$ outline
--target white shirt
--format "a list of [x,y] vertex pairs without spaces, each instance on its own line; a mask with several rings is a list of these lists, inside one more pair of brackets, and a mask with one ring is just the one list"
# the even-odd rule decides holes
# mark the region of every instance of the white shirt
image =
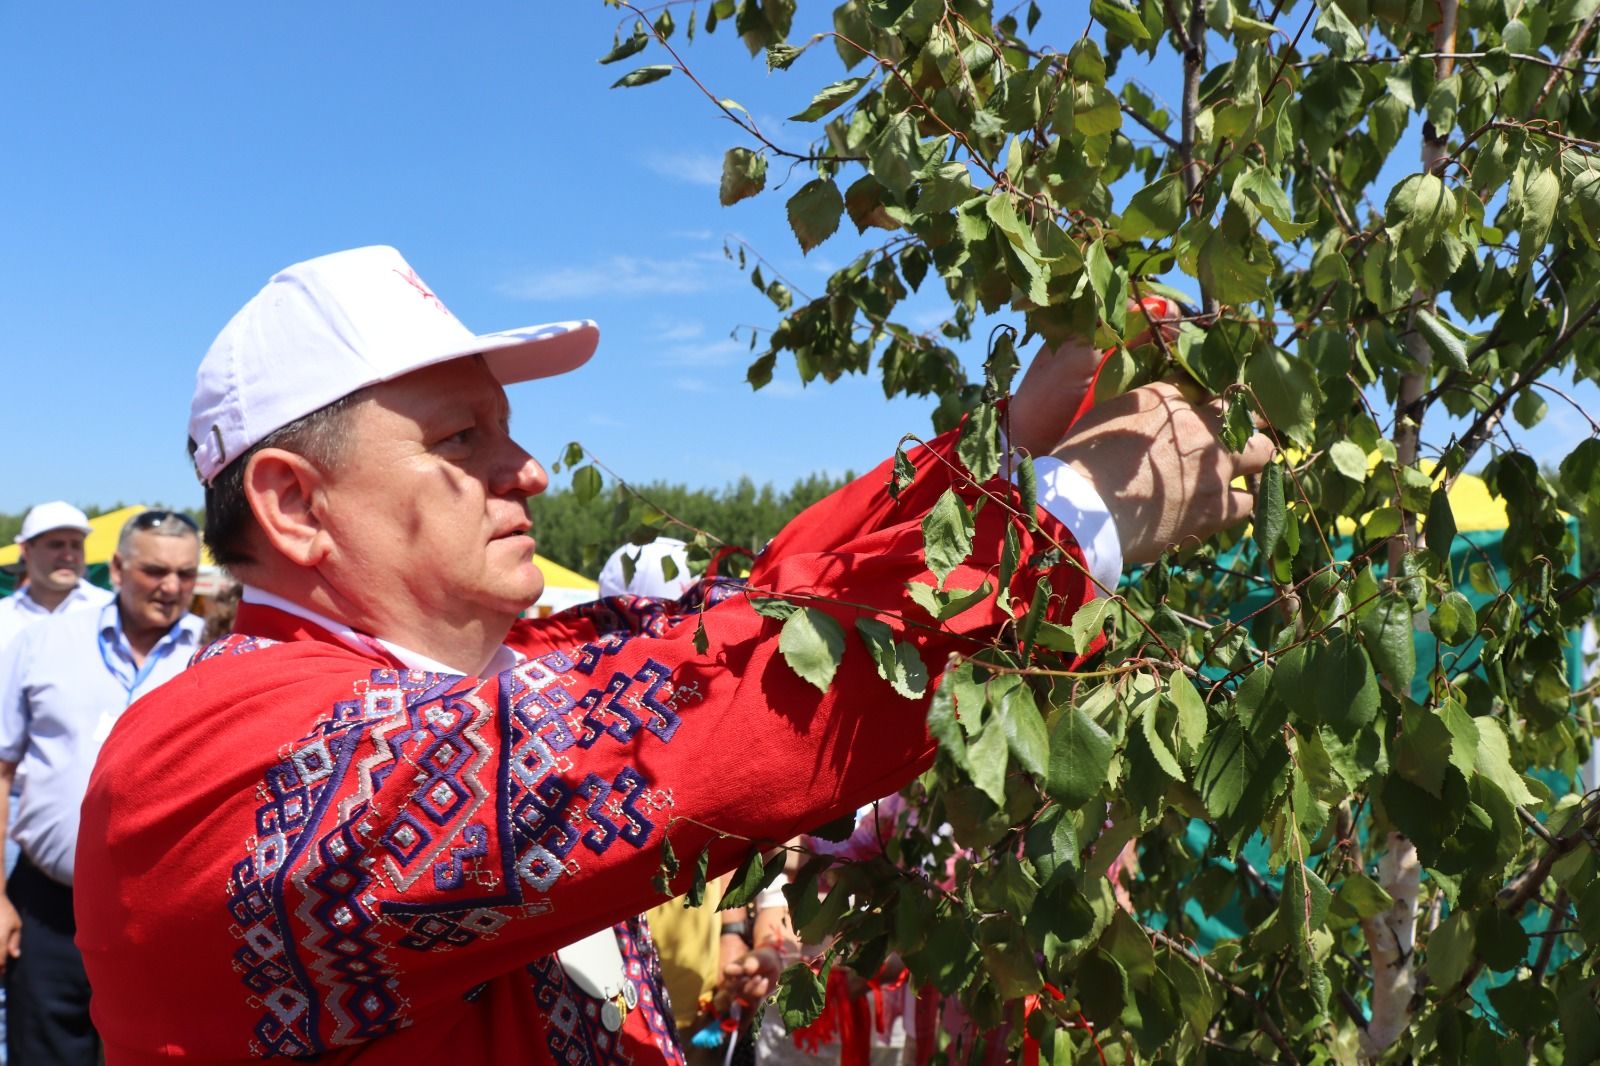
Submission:
[[69,613],[81,609],[102,607],[113,599],[113,593],[82,579],[52,611],[38,603],[26,588],[0,600],[0,654],[25,629],[42,618]]
[[0,760],[18,764],[17,785],[20,795],[9,827],[11,835],[40,870],[61,884],[72,884],[80,811],[90,774],[106,736],[129,705],[185,669],[195,651],[204,622],[187,614],[166,632],[137,667],[122,628],[119,610],[114,599],[95,611],[73,611],[30,627],[0,659]]

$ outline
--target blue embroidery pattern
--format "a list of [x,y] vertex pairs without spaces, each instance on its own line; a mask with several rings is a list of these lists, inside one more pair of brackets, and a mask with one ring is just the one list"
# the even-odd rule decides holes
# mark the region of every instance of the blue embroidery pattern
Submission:
[[[229,879],[227,902],[238,947],[233,962],[260,1013],[250,1048],[257,1057],[304,1056],[372,1040],[411,1023],[402,954],[456,950],[497,935],[513,918],[546,912],[552,905],[544,896],[564,873],[579,869],[578,849],[600,855],[620,841],[633,848],[646,848],[660,820],[653,812],[668,803],[631,764],[609,777],[589,772],[573,783],[573,756],[607,738],[620,744],[670,742],[681,722],[668,667],[650,660],[631,674],[614,671],[604,688],[589,688],[587,678],[632,638],[612,633],[573,650],[528,660],[496,679],[470,683],[455,675],[377,668],[305,736],[287,746],[261,779],[254,834]],[[206,659],[270,648],[274,641],[234,635],[204,649]],[[650,631],[668,620],[648,605],[642,611],[619,610],[617,622]],[[528,968],[538,993],[541,972],[566,978],[552,957]],[[549,1004],[552,1035],[566,1016],[558,995]],[[660,1030],[665,1048],[673,1047],[669,1023]]]

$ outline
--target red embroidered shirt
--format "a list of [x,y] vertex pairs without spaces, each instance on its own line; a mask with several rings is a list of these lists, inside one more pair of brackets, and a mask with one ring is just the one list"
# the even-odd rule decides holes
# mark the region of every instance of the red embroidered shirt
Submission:
[[[595,1001],[574,993],[551,953],[661,900],[653,885],[666,835],[687,866],[709,842],[713,875],[743,858],[740,840],[714,841],[717,829],[776,843],[903,786],[930,761],[924,701],[901,698],[879,676],[871,657],[853,636],[826,695],[791,672],[778,650],[779,625],[738,594],[700,613],[649,600],[609,600],[513,627],[506,643],[526,658],[515,668],[485,679],[407,670],[378,650],[356,651],[309,622],[263,606],[242,605],[234,634],[203,652],[191,669],[132,706],[108,739],[87,790],[77,860],[77,935],[94,992],[92,1011],[112,1066],[181,1057],[208,1064],[311,1054],[333,1063],[644,1063],[678,1061],[642,927],[628,920],[616,928],[640,1006],[627,1015],[625,1050],[598,1024]],[[972,649],[1007,620],[990,599],[935,625],[908,596],[907,581],[933,582],[923,563],[921,521],[951,481],[952,435],[912,454],[918,478],[896,501],[888,496],[889,463],[799,515],[756,561],[748,587],[826,609],[850,633],[855,617],[879,611],[936,677],[952,652]],[[972,554],[945,586],[966,591],[997,580],[1006,527],[1020,539],[1013,602],[1030,603],[1041,558],[1065,615],[1092,596],[1070,535],[1042,510],[1033,532],[992,500],[977,513]],[[1015,500],[1015,489],[998,478],[983,490]],[[702,619],[707,651],[694,650]]]

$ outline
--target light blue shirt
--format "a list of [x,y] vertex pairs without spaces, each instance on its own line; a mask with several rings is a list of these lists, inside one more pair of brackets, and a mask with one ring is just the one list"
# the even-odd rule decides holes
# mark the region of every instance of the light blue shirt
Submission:
[[96,611],[85,610],[42,619],[22,633],[0,659],[0,760],[19,764],[17,783],[19,794],[11,818],[10,833],[37,868],[64,885],[72,883],[81,804],[95,760],[113,724],[130,704],[185,669],[196,648],[204,622],[191,614],[179,620],[152,648],[142,667],[137,667],[121,625],[116,599]]
[[40,619],[84,609],[100,608],[113,599],[113,594],[81,579],[53,611],[39,604],[26,588],[0,600],[0,654],[26,629]]

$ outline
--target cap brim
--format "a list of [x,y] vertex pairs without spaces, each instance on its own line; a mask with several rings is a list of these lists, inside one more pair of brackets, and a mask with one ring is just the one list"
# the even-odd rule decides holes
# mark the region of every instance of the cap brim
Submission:
[[82,524],[74,522],[68,522],[50,526],[27,535],[20,533],[14,536],[14,543],[23,544],[30,540],[57,530],[66,529],[80,532],[87,536],[93,532],[93,527],[88,524]]
[[460,349],[445,352],[407,367],[404,373],[467,356],[482,355],[491,373],[504,385],[567,373],[585,364],[596,350],[599,334],[597,324],[589,319],[536,325],[476,336]]

